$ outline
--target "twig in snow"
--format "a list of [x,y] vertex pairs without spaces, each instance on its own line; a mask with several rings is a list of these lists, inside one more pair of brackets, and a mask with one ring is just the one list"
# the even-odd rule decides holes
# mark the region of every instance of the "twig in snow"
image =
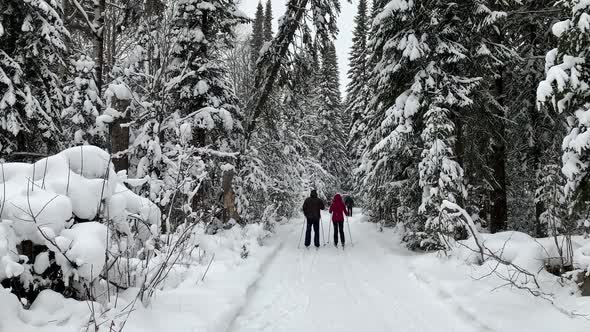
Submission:
[[41,188],[44,189],[45,189],[45,181],[47,173],[48,163],[48,159],[50,158],[45,158],[45,164],[43,177],[42,182]]
[[209,270],[210,267],[214,259],[215,255],[215,253],[213,253],[212,257],[208,265],[206,270],[203,275],[201,279],[201,281],[204,281],[204,279]]
[[6,185],[4,167],[4,163],[0,163],[2,174],[3,192],[2,203],[0,207],[0,220],[3,213],[6,200]]

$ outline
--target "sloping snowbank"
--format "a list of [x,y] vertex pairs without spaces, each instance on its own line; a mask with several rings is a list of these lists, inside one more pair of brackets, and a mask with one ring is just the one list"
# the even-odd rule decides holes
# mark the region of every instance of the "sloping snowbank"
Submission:
[[[521,232],[508,231],[494,234],[479,234],[484,246],[503,260],[524,269],[535,277],[538,287],[531,276],[521,273],[512,266],[501,263],[488,257],[482,264],[477,247],[472,239],[460,242],[457,247],[448,252],[448,256],[432,253],[417,256],[410,264],[414,277],[461,314],[485,331],[581,331],[588,328],[590,324],[586,319],[577,315],[590,315],[590,297],[581,297],[575,283],[567,279],[558,277],[546,271],[545,264],[551,264],[560,259],[554,238],[535,239]],[[582,266],[578,262],[586,262],[587,256],[581,256],[585,248],[589,248],[590,240],[577,236],[573,240],[575,269]],[[523,319],[521,315],[530,315],[529,319]],[[562,244],[563,239],[558,237],[558,243]]]
[[495,269],[506,277],[510,271],[504,265],[497,266],[491,262],[480,266],[468,264],[454,257],[444,258],[432,253],[416,257],[410,264],[413,276],[435,295],[474,325],[478,327],[476,331],[526,331],[547,332],[562,331],[586,331],[590,323],[585,317],[576,317],[575,314],[584,315],[590,314],[590,298],[577,296],[571,287],[562,287],[555,276],[542,273],[539,278],[543,291],[548,294],[542,297],[535,297],[526,290],[510,286],[505,280],[492,272]]
[[[281,236],[270,238],[262,225],[248,225],[242,228],[238,226],[214,235],[205,234],[204,226],[195,227],[194,248],[189,259],[177,263],[169,272],[162,288],[156,291],[146,306],[137,298],[138,289],[129,289],[113,295],[109,304],[104,305],[94,302],[83,302],[67,299],[52,291],[43,291],[28,311],[23,309],[17,298],[6,290],[0,288],[0,331],[40,332],[51,331],[79,331],[81,327],[87,327],[90,318],[94,317],[99,331],[110,331],[111,327],[118,331],[124,325],[124,331],[138,332],[225,331],[246,300],[247,290],[260,276],[262,266],[269,260],[279,247]],[[89,331],[96,330],[93,322]],[[92,315],[92,309],[96,314]]]

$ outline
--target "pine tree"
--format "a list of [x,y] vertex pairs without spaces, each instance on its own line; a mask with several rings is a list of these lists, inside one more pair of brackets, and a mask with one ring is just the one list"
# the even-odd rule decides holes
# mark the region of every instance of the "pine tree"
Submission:
[[506,140],[511,143],[507,145],[506,168],[508,202],[508,228],[542,236],[543,225],[541,217],[545,210],[544,202],[535,198],[534,192],[544,186],[544,169],[549,169],[558,162],[557,153],[559,151],[565,128],[563,121],[558,113],[548,109],[537,109],[536,92],[538,84],[544,78],[544,54],[556,44],[556,38],[550,33],[546,33],[546,29],[553,23],[556,16],[567,15],[559,6],[555,6],[556,0],[528,0],[513,4],[508,11],[514,13],[523,13],[508,16],[503,24],[507,41],[503,47],[514,49],[515,56],[504,62],[506,66]]
[[514,56],[514,50],[511,46],[506,47],[510,40],[505,25],[506,11],[514,8],[515,1],[500,2],[491,0],[485,0],[475,15],[477,35],[489,36],[478,41],[474,59],[477,65],[478,73],[483,79],[485,88],[481,90],[478,100],[483,106],[482,118],[490,128],[495,128],[491,131],[487,130],[483,131],[485,137],[489,142],[486,148],[491,152],[485,157],[488,161],[484,166],[490,170],[486,175],[490,184],[489,190],[490,211],[489,230],[493,233],[506,229],[508,218],[507,158],[507,128],[505,119],[508,115],[506,92],[507,84],[507,65]]
[[439,236],[426,236],[420,244],[421,248],[432,249],[444,248],[445,241],[444,236],[454,236],[462,231],[462,223],[439,212],[445,200],[454,203],[461,201],[465,190],[463,186],[463,169],[455,160],[452,137],[455,131],[455,125],[450,119],[450,110],[437,106],[436,102],[431,105],[424,115],[425,126],[421,136],[424,143],[424,147],[419,165],[420,179],[420,185],[423,189],[423,197],[419,211],[427,217],[424,227],[426,233],[436,234]]
[[271,41],[273,37],[272,24],[273,17],[272,14],[272,7],[271,0],[267,0],[264,13],[263,30],[263,37],[265,42]]
[[567,20],[553,24],[553,33],[558,39],[558,47],[547,52],[546,61],[546,78],[539,85],[537,92],[537,98],[542,105],[563,114],[567,121],[568,133],[562,144],[563,152],[562,158],[563,164],[562,171],[566,177],[564,193],[570,202],[586,201],[588,196],[588,171],[590,163],[588,129],[590,125],[587,120],[590,110],[590,88],[588,90],[590,70],[587,65],[590,60],[590,32],[587,28],[590,11],[590,4],[582,1],[563,1],[559,3],[570,16]]
[[[234,92],[227,82],[219,51],[223,47],[231,47],[234,38],[233,32],[236,25],[246,22],[246,18],[239,15],[235,3],[226,1],[182,0],[178,4],[178,10],[174,17],[172,34],[175,44],[172,51],[174,58],[169,68],[172,78],[167,88],[171,91],[174,111],[170,139],[183,147],[183,154],[190,158],[184,161],[187,187],[192,188],[183,192],[188,196],[184,211],[195,211],[203,209],[209,209],[218,202],[216,191],[221,188],[222,171],[226,174],[234,168],[230,165],[236,161],[231,158],[239,148],[238,134],[241,130],[241,114]],[[232,218],[236,217],[232,210]],[[222,168],[221,164],[228,164]]]
[[358,6],[358,11],[355,20],[355,27],[353,33],[352,45],[349,60],[349,70],[347,74],[350,82],[346,88],[346,108],[345,112],[350,119],[351,130],[350,145],[354,146],[359,144],[361,131],[359,127],[363,124],[359,121],[369,99],[368,81],[369,77],[367,59],[367,42],[369,26],[369,19],[367,11],[367,0],[360,0]]
[[[282,78],[289,82],[289,77],[280,75],[282,70],[288,70],[289,63],[288,59],[297,47],[292,47],[296,39],[296,32],[301,32],[303,45],[308,46],[316,40],[321,44],[331,41],[335,36],[337,32],[336,18],[340,10],[340,0],[289,0],[286,5],[285,19],[280,20],[276,35],[263,53],[255,71],[252,97],[248,100],[246,123],[245,129],[247,142],[257,126],[257,122],[266,109],[276,83]],[[315,34],[315,39],[310,36],[312,28]]]
[[65,42],[69,35],[62,22],[63,9],[61,1],[53,0],[40,0],[22,1],[11,0],[2,2],[2,11],[0,18],[0,155],[14,151],[51,152],[60,147],[60,123],[59,118],[63,103],[63,95],[57,71],[65,56],[66,49]]
[[264,43],[265,32],[264,29],[265,17],[262,3],[259,1],[257,8],[254,21],[252,23],[252,35],[250,43],[251,52],[252,64],[255,65],[259,57],[259,53]]
[[[363,177],[365,195],[378,201],[373,206],[377,217],[386,219],[395,218],[395,211],[414,214],[403,220],[411,231],[407,239],[412,247],[417,246],[429,249],[444,245],[440,235],[450,235],[461,221],[439,219],[444,199],[460,205],[464,193],[462,181],[464,171],[455,159],[455,130],[454,119],[469,110],[472,103],[471,94],[477,80],[467,68],[466,63],[472,42],[469,23],[476,7],[472,1],[447,4],[435,1],[423,3],[419,6],[410,1],[402,1],[389,4],[388,9],[376,14],[370,43],[372,53],[370,62],[373,69],[370,85],[374,95],[364,116],[364,151],[359,172]],[[423,151],[418,156],[414,151]]]
[[[320,76],[317,82],[319,83],[316,94],[317,98],[317,105],[321,126],[315,126],[317,131],[322,131],[323,141],[320,142],[320,150],[317,158],[325,165],[325,169],[335,176],[340,181],[346,173],[347,163],[347,157],[345,152],[346,130],[344,125],[345,119],[345,115],[342,109],[338,67],[336,51],[333,43],[329,43],[322,48],[321,55],[321,65]],[[333,189],[336,190],[341,183],[337,183]]]

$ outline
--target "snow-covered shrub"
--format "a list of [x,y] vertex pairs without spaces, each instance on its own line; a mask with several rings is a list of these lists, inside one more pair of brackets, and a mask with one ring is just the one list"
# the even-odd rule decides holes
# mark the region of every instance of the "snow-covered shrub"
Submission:
[[[142,250],[154,250],[153,242],[157,237],[161,216],[159,208],[147,199],[139,196],[129,190],[115,172],[108,153],[94,146],[82,146],[69,149],[31,164],[19,163],[1,164],[0,189],[0,236],[3,244],[0,248],[0,280],[13,286],[18,283],[31,299],[42,289],[49,288],[63,291],[69,288],[68,295],[79,297],[93,297],[89,290],[97,281],[102,280],[105,268],[119,259],[117,248],[139,241],[141,249],[134,249],[133,255]],[[130,223],[130,216],[140,221],[138,226]]]
[[89,56],[83,55],[71,63],[71,71],[74,76],[73,80],[63,89],[66,96],[66,108],[62,110],[61,117],[65,125],[66,136],[69,140],[73,140],[74,145],[85,144],[91,144],[98,145],[104,141],[104,132],[96,124],[99,114],[98,109],[102,104],[100,97],[100,93],[97,88],[94,78],[95,74],[94,69],[96,64]]
[[420,178],[420,184],[423,189],[422,202],[418,211],[427,216],[425,231],[431,235],[424,239],[422,247],[435,248],[442,248],[446,247],[446,241],[443,237],[453,237],[461,232],[462,223],[451,216],[439,211],[441,204],[445,199],[455,203],[465,195],[463,183],[463,169],[453,158],[453,149],[449,146],[452,142],[450,138],[455,130],[454,124],[449,117],[449,110],[432,104],[424,116],[425,126],[421,136],[425,144],[422,154],[422,159],[419,164]]

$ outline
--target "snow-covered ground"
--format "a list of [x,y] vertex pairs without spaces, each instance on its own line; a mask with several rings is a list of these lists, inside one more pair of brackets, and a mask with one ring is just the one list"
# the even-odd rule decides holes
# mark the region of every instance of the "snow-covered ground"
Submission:
[[[257,244],[257,233],[263,227],[260,225],[250,225],[241,231],[239,226],[216,236],[208,236],[208,247],[215,251],[215,258],[204,280],[201,280],[207,268],[207,264],[188,267],[185,274],[179,275],[182,279],[177,287],[161,291],[156,294],[147,308],[141,307],[132,314],[124,330],[128,332],[182,332],[197,331],[210,332],[225,331],[233,319],[245,303],[247,291],[261,276],[264,264],[279,250],[282,244],[274,239],[266,239],[266,243],[262,247]],[[248,249],[248,256],[245,260],[241,256],[242,246],[245,242]],[[248,230],[254,234],[247,234]]]
[[[156,332],[225,331],[246,300],[247,289],[258,279],[263,265],[282,245],[277,239],[282,238],[280,231],[275,238],[263,238],[266,233],[261,225],[249,225],[243,228],[238,227],[213,235],[199,235],[199,247],[207,251],[200,263],[197,259],[192,264],[176,266],[169,274],[162,289],[158,291],[151,297],[148,305],[144,306],[140,301],[135,301],[138,289],[130,289],[112,297],[114,301],[106,305],[90,302],[82,302],[64,298],[59,294],[52,291],[43,291],[37,298],[29,310],[24,310],[16,297],[7,290],[0,287],[0,332],[44,332],[55,331],[64,332],[95,331],[98,325],[98,331],[119,331],[122,326],[124,332]],[[247,248],[248,257],[243,258],[244,248]],[[213,253],[215,255],[209,269],[207,269]],[[96,323],[88,321],[94,316]],[[195,250],[195,257],[200,254]]]
[[[200,245],[217,254],[205,279],[201,281],[208,262],[183,267],[173,271],[163,290],[156,292],[147,308],[138,302],[131,312],[125,309],[135,296],[133,290],[120,294],[116,308],[108,311],[96,304],[64,299],[55,292],[43,292],[29,310],[23,310],[15,297],[6,290],[0,290],[0,331],[38,332],[43,331],[75,331],[86,330],[90,310],[94,304],[96,311],[106,313],[97,318],[101,330],[109,331],[108,324],[113,319],[119,325],[129,313],[123,332],[174,332],[323,331],[516,331],[584,331],[590,328],[590,320],[570,316],[571,312],[590,313],[590,300],[569,294],[569,288],[562,288],[554,304],[521,290],[500,286],[503,282],[495,277],[474,280],[484,274],[486,266],[467,265],[461,257],[446,258],[436,254],[417,254],[408,251],[390,228],[381,233],[375,224],[364,222],[365,217],[357,212],[350,221],[352,244],[345,227],[348,246],[344,251],[329,244],[317,250],[297,249],[302,219],[279,227],[277,233],[260,246],[258,240],[263,233],[260,225],[250,225],[243,229],[237,227],[213,236],[201,236]],[[240,258],[243,244],[248,248],[248,258]],[[328,232],[328,215],[324,213],[324,232]]]
[[[406,250],[392,231],[379,232],[374,224],[363,222],[363,216],[358,215],[349,220],[354,244],[343,251],[330,245],[317,250],[297,249],[298,232],[287,233],[282,249],[265,268],[263,276],[250,291],[247,304],[232,325],[230,331],[240,332],[257,331],[482,331],[582,331],[590,327],[590,320],[569,317],[547,301],[533,296],[523,291],[509,288],[494,289],[500,281],[493,277],[477,281],[473,279],[481,272],[459,260],[442,258],[434,254],[418,255]],[[571,296],[573,302],[590,312],[590,302]]]

